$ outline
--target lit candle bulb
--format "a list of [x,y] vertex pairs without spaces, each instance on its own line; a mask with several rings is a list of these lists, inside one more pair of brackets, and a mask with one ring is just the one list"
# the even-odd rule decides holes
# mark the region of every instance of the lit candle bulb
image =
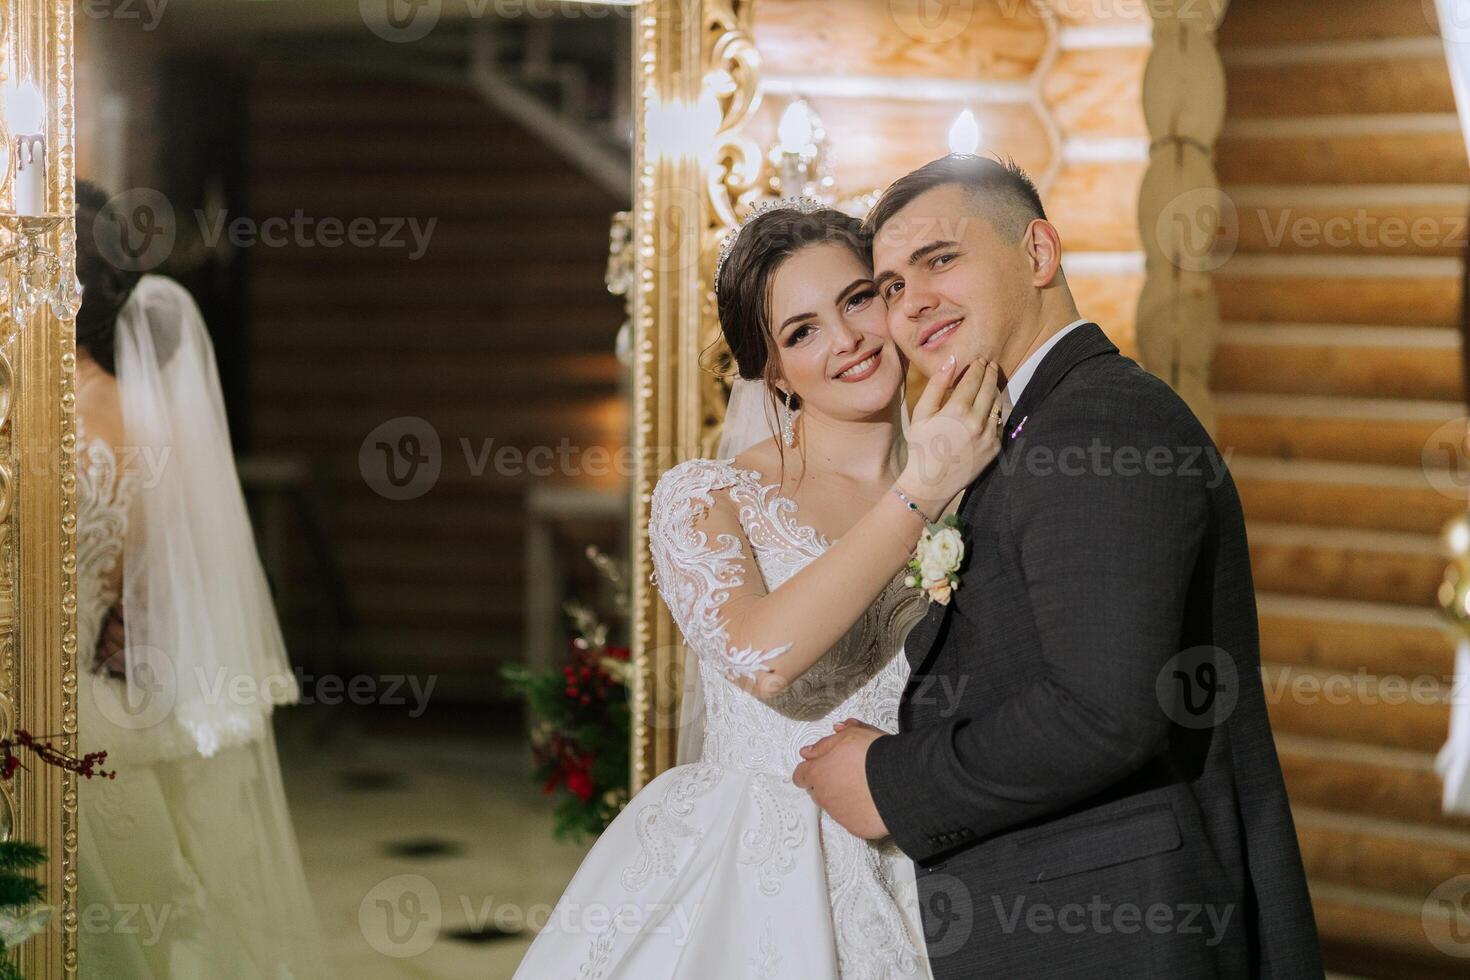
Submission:
[[784,153],[798,156],[808,152],[813,138],[814,128],[811,109],[805,101],[799,99],[790,103],[783,113],[778,125],[777,135],[780,150]]
[[948,138],[950,152],[958,154],[976,154],[981,142],[981,132],[980,127],[972,111],[966,108],[956,118],[950,128]]
[[46,166],[45,107],[41,93],[33,83],[8,84],[4,91],[5,116],[12,138],[14,205],[16,214],[22,216],[38,216],[45,213]]

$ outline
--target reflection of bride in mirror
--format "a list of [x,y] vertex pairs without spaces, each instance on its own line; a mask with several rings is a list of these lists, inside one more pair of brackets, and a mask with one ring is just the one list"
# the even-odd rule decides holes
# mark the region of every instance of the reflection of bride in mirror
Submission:
[[100,238],[112,226],[105,193],[78,183],[78,271],[84,295],[77,321],[77,657],[80,750],[106,750],[116,779],[83,781],[80,793],[79,890],[80,974],[100,978],[314,978],[328,976],[283,792],[271,724],[272,708],[298,698],[233,462],[212,345],[193,299],[175,281],[118,269]]

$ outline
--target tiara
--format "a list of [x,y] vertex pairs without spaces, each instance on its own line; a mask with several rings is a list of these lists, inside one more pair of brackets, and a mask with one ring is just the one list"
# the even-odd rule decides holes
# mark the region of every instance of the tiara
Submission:
[[757,206],[735,227],[728,230],[721,241],[716,265],[714,282],[716,293],[718,293],[721,272],[741,233],[751,222],[765,214],[779,210],[794,210],[805,215],[828,209],[829,205],[809,196],[799,196],[767,201]]

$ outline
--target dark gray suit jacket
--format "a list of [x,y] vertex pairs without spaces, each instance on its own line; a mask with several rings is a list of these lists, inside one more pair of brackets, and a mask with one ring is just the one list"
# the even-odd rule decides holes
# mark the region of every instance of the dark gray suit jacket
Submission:
[[1012,412],[1000,459],[970,487],[959,512],[968,555],[950,606],[932,605],[905,644],[914,671],[900,708],[900,733],[876,740],[867,755],[867,777],[881,816],[898,844],[918,865],[919,894],[934,975],[938,978],[1088,978],[1322,977],[1314,919],[1260,681],[1256,611],[1242,511],[1234,485],[1209,435],[1174,391],[1121,354],[1095,324],[1068,333],[1044,358]]

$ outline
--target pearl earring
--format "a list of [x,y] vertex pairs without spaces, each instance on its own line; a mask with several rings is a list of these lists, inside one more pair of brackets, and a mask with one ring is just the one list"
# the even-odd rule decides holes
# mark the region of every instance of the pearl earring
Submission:
[[793,412],[790,406],[790,393],[783,393],[782,420],[782,439],[785,446],[789,448],[795,446],[796,436],[794,427],[796,416],[800,411]]

